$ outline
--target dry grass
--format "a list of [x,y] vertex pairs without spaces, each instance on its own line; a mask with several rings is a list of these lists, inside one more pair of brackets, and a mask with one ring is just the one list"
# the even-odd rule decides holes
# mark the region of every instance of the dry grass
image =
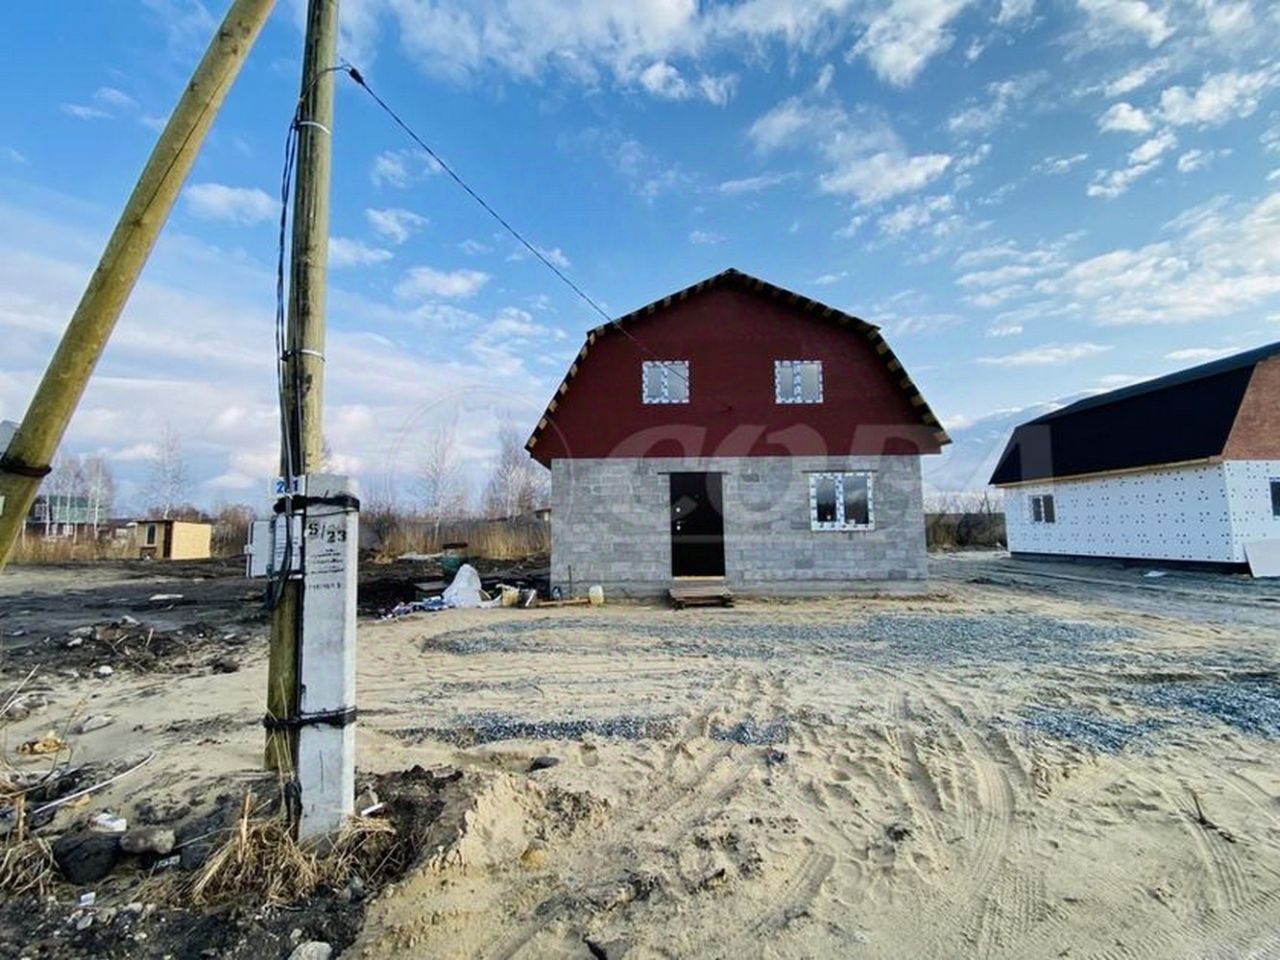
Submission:
[[519,559],[550,552],[550,524],[539,520],[490,521],[482,520],[468,520],[447,522],[439,525],[426,521],[401,518],[383,521],[380,542],[377,548],[378,559],[390,561],[405,553],[439,553],[445,543],[465,542],[469,556],[503,560]]
[[7,896],[33,895],[44,898],[57,876],[57,869],[49,846],[43,839],[36,837],[17,839],[12,833],[0,848],[0,894]]
[[21,564],[84,562],[126,558],[134,555],[127,541],[107,540],[95,542],[91,539],[82,539],[77,542],[67,539],[55,538],[49,539],[30,534],[17,540],[10,558],[10,562]]
[[174,899],[195,906],[208,906],[247,900],[258,904],[272,906],[293,903],[312,895],[317,889],[341,887],[353,876],[376,881],[392,857],[396,832],[390,821],[373,818],[352,818],[327,850],[295,840],[283,813],[256,815],[254,797],[247,794],[240,815],[228,839],[209,858],[195,876],[174,891]]

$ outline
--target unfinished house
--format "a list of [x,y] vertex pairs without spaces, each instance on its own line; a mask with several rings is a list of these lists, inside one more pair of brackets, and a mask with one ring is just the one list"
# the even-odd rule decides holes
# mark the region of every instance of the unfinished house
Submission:
[[877,328],[859,318],[731,269],[592,330],[528,441],[527,450],[552,473],[552,584],[580,592],[590,583],[627,596],[659,593],[687,579],[766,593],[830,592],[851,587],[894,587],[924,580],[926,572],[920,456],[939,452],[948,437]]
[[1082,556],[1242,565],[1254,554],[1280,548],[1280,342],[1157,379],[1082,400],[1017,427],[990,481],[1003,490],[1009,548],[1016,555]]
[[134,546],[139,557],[144,559],[175,560],[208,559],[211,555],[212,525],[206,522],[156,519],[137,521],[134,533]]

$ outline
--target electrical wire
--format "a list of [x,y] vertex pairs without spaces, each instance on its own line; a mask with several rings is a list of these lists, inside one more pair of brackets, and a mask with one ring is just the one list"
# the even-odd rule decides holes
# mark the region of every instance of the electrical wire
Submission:
[[[615,319],[593,298],[559,268],[478,193],[427,143],[409,125],[399,114],[370,87],[359,70],[348,62],[333,68],[346,73],[359,87],[363,89],[403,132],[433,160],[448,176],[515,239],[577,296],[609,324],[615,324]],[[662,358],[619,324],[615,327],[650,357],[663,365],[667,372],[688,383],[688,378],[669,361]]]

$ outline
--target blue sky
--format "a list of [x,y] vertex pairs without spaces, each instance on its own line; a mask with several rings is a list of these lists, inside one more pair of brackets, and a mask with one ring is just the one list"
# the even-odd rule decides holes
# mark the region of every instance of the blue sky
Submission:
[[[958,432],[993,413],[1116,385],[1280,338],[1280,6],[1246,0],[742,0],[733,4],[688,0],[344,0],[343,53],[462,175],[609,310],[620,313],[732,265],[879,323],[941,417]],[[481,476],[503,417],[530,427],[595,317],[428,163],[348,80],[337,100],[328,381],[328,434],[338,465],[374,485],[390,475],[408,501],[422,445],[441,424],[457,420],[471,474]],[[180,435],[196,481],[192,499],[261,502],[277,456],[272,351],[274,224],[283,139],[298,85],[301,3],[281,0],[215,127],[67,436],[66,450],[112,456],[126,503],[165,423]],[[101,0],[70,6],[23,4],[8,12],[0,146],[0,417],[19,417],[157,132],[227,4],[210,0]]]

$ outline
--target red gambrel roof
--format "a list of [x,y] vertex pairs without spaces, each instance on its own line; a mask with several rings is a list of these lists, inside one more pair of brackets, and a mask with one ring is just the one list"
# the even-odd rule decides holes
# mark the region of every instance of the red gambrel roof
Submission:
[[919,414],[921,423],[934,428],[934,435],[940,445],[950,443],[950,439],[917,387],[880,333],[879,327],[853,315],[730,267],[708,278],[646,305],[588,331],[584,344],[562,380],[525,445],[531,452],[549,423],[596,340],[612,332],[624,331],[627,326],[698,294],[717,287],[735,286],[796,308],[813,316],[830,321],[868,339],[906,397]]

